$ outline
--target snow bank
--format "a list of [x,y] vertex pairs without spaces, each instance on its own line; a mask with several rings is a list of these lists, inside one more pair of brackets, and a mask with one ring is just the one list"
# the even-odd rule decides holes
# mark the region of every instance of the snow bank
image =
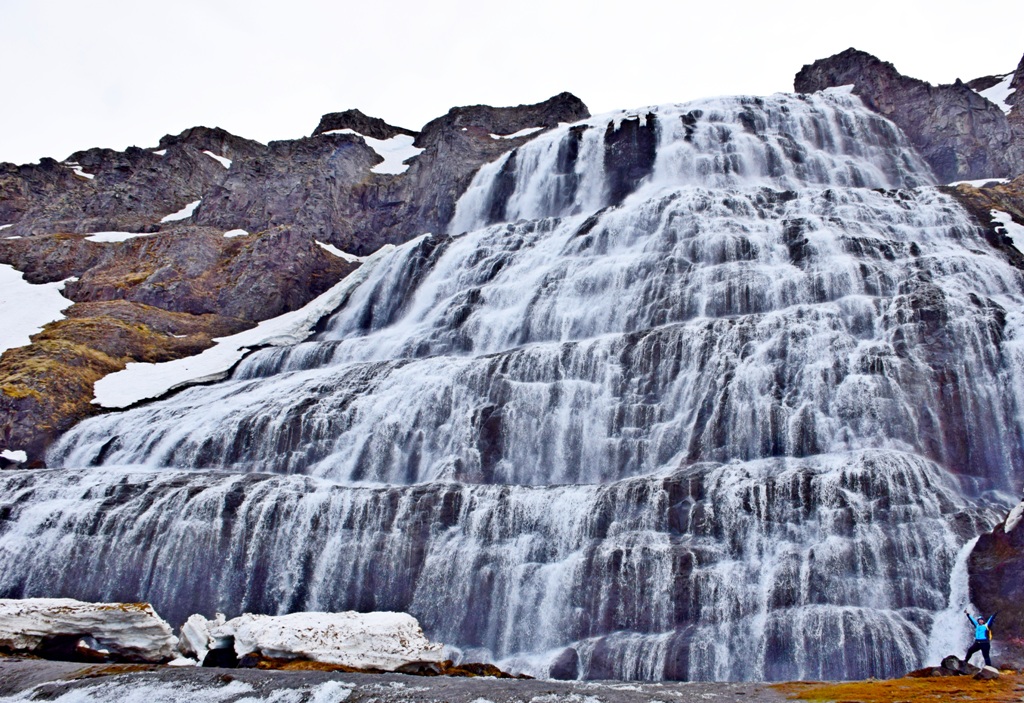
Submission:
[[964,180],[952,182],[946,185],[953,186],[964,184],[979,188],[988,184],[1001,184],[1006,183],[1010,180],[1006,178],[984,178],[986,179]]
[[113,658],[140,661],[160,662],[172,659],[177,641],[169,624],[159,617],[148,603],[90,603],[69,599],[36,599],[0,599],[0,647],[15,651],[30,652],[58,636],[77,635],[93,638],[101,649],[109,652]]
[[321,133],[326,135],[339,134],[350,134],[360,136],[384,161],[371,169],[373,173],[392,174],[402,174],[410,167],[403,162],[417,156],[425,149],[413,146],[414,136],[400,135],[384,140],[377,139],[363,135],[351,129],[345,129],[332,130]]
[[180,210],[164,217],[159,221],[163,223],[182,220],[190,218],[202,200],[200,199],[190,203]]
[[233,229],[225,232],[223,235],[226,238],[230,238],[242,236],[248,236],[249,232],[243,229]]
[[189,385],[223,378],[250,348],[267,345],[281,346],[299,343],[309,336],[318,321],[337,307],[352,288],[358,285],[364,280],[380,258],[393,249],[394,245],[387,245],[365,260],[362,266],[302,308],[262,322],[254,328],[228,337],[215,339],[216,345],[195,356],[159,363],[131,363],[123,370],[106,376],[95,383],[93,404],[108,408],[124,408],[143,400],[158,397],[172,390]]
[[1006,101],[1015,90],[1009,87],[1015,74],[1011,73],[1004,76],[1000,82],[990,88],[980,91],[976,91],[980,95],[999,107],[1003,112],[1008,114],[1012,108]]
[[6,449],[0,452],[0,457],[12,462],[23,463],[27,461],[27,453],[23,450],[16,450]]
[[542,127],[532,127],[523,129],[511,134],[501,135],[491,133],[490,137],[495,140],[502,139],[507,140],[514,139],[530,135],[540,131],[544,128]]
[[75,175],[91,180],[95,178],[95,175],[93,174],[86,173],[77,162],[65,162],[65,166],[69,168],[73,171]]
[[115,231],[106,231],[91,234],[84,238],[89,241],[109,243],[112,242],[119,242],[138,237],[151,236],[151,234],[147,233],[119,232]]
[[209,650],[216,646],[226,646],[216,642],[211,633],[215,629],[224,625],[226,621],[224,614],[218,613],[212,621],[199,614],[191,615],[182,626],[178,646],[179,652],[201,664]]
[[1024,226],[1018,224],[1013,221],[1011,216],[1007,213],[992,209],[990,213],[993,221],[997,223],[1003,227],[1007,234],[1013,241],[1014,246],[1019,250],[1024,252]]
[[216,154],[208,150],[201,152],[207,155],[217,161],[226,169],[230,169],[233,161],[225,157]]
[[1024,501],[1023,501],[1010,511],[1004,525],[1004,532],[1008,533],[1015,529],[1024,517]]
[[0,353],[8,349],[31,344],[30,336],[41,331],[46,324],[64,318],[62,312],[73,303],[60,293],[67,281],[35,285],[24,280],[23,274],[9,265],[3,264],[0,268]]
[[352,611],[339,613],[305,612],[276,616],[246,614],[231,620],[210,632],[213,637],[234,637],[234,649],[238,656],[258,652],[267,657],[292,659],[301,658],[359,668],[367,668],[391,671],[411,661],[443,661],[443,645],[430,642],[424,635],[417,620],[409,614],[389,612],[357,613]]
[[365,260],[366,257],[361,257],[345,252],[330,244],[315,240],[317,245],[333,255],[343,259],[349,262],[356,262]]
[[167,154],[167,149],[163,149],[159,150],[156,150],[152,152],[154,154],[159,156],[163,156]]

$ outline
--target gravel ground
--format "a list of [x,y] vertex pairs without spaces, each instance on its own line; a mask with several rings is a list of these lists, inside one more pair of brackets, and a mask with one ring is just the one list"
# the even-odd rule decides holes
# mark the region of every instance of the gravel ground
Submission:
[[571,682],[482,678],[417,677],[398,674],[375,675],[293,671],[232,670],[188,667],[160,667],[147,671],[114,674],[119,668],[25,659],[0,659],[0,703],[43,700],[65,703],[107,702],[130,703],[334,703],[500,703],[620,703],[693,701],[777,703],[787,698],[762,683],[693,683]]

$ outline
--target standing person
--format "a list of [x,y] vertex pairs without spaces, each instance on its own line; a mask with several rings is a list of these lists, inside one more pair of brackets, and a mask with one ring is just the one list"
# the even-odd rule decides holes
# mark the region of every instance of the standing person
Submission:
[[982,652],[986,666],[992,666],[990,655],[990,648],[991,632],[990,625],[996,614],[991,615],[986,621],[982,622],[981,618],[972,617],[966,609],[965,613],[975,629],[975,641],[969,648],[965,656],[964,663],[967,664],[974,653],[980,651]]

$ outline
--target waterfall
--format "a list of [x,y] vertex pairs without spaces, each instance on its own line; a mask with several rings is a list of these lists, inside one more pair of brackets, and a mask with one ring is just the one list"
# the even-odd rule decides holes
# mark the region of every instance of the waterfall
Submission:
[[894,676],[921,665],[938,614],[947,608],[957,552],[1021,487],[1024,276],[991,247],[957,202],[933,188],[931,174],[898,129],[842,90],[813,95],[715,99],[606,115],[550,131],[481,169],[460,202],[448,234],[416,239],[386,256],[312,338],[298,345],[254,351],[224,381],[79,424],[50,450],[50,470],[0,476],[0,595],[149,600],[173,622],[195,612],[287,612],[306,609],[406,610],[419,618],[428,635],[466,653],[538,675],[634,679],[768,679]]

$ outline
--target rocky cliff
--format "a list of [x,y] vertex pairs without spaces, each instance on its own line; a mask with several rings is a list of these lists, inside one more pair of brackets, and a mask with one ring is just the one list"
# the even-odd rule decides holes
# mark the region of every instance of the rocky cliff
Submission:
[[[934,86],[923,81],[902,75],[894,66],[867,53],[853,48],[805,66],[797,73],[794,83],[795,91],[806,93],[844,85],[853,85],[853,91],[870,108],[892,120],[903,130],[942,182],[997,177],[1012,177],[1024,172],[1024,110],[1012,109],[1008,115],[998,106],[959,80],[955,84]],[[1013,86],[1020,86],[1024,80],[1024,58],[1013,77]],[[1024,90],[1010,94],[1011,108],[1024,101]],[[994,85],[986,80],[974,85]]]
[[[369,254],[385,243],[402,242],[425,231],[443,231],[454,213],[455,203],[479,167],[561,122],[571,122],[590,115],[581,100],[564,93],[540,104],[505,108],[478,106],[455,108],[415,133],[353,110],[325,115],[311,137],[263,144],[202,126],[162,138],[156,148],[98,149],[77,152],[61,163],[49,158],[32,165],[0,165],[0,263],[10,264],[34,284],[66,280],[63,293],[74,305],[26,346],[8,350],[0,360],[0,448],[26,451],[30,465],[39,463],[52,440],[82,418],[99,412],[91,403],[93,382],[133,361],[158,362],[192,355],[212,345],[212,340],[305,305],[359,265],[354,257],[338,257],[338,247],[355,255]],[[395,138],[406,140],[412,163],[379,169]]]
[[986,615],[998,613],[993,625],[994,637],[994,653],[1002,667],[1024,668],[1024,523],[1024,502],[1021,502],[1006,518],[991,531],[980,536],[971,554],[968,565],[970,576],[970,594],[972,602]]

